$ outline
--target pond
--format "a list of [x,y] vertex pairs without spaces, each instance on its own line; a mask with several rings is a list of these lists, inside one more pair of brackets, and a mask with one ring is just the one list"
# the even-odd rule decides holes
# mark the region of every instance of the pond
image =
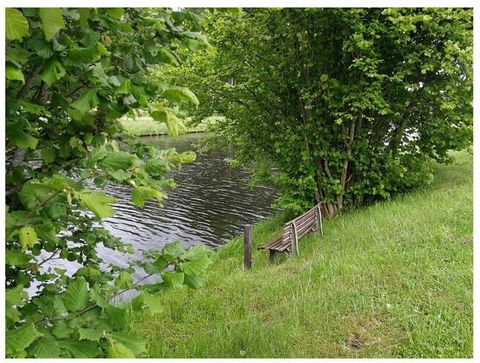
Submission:
[[[115,216],[104,220],[104,225],[112,234],[133,245],[135,249],[135,257],[141,258],[143,251],[152,248],[161,248],[167,243],[181,240],[185,248],[195,244],[203,244],[212,250],[217,248],[235,236],[243,233],[244,224],[253,223],[272,215],[275,211],[270,207],[275,197],[275,190],[271,187],[265,186],[251,187],[248,182],[249,174],[239,168],[233,168],[224,160],[233,156],[233,149],[213,150],[203,153],[198,150],[205,135],[200,133],[194,133],[175,138],[165,136],[145,137],[144,141],[162,148],[175,148],[178,152],[192,150],[197,153],[197,160],[191,164],[183,165],[180,170],[171,172],[177,186],[168,192],[168,198],[161,209],[156,201],[148,201],[143,208],[136,207],[131,201],[131,189],[127,186],[111,184],[106,186],[104,192],[115,197],[119,201],[113,206],[116,212]],[[98,253],[108,262],[123,265],[129,256],[102,248]]]

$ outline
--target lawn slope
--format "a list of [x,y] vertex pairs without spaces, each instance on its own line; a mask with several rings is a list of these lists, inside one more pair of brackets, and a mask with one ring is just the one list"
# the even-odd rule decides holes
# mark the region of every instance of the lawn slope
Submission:
[[[252,271],[242,271],[242,241],[239,237],[219,250],[205,286],[198,290],[178,289],[167,292],[164,297],[164,312],[151,317],[140,313],[129,313],[129,334],[142,335],[148,338],[149,354],[155,357],[472,357],[473,314],[472,235],[473,223],[472,156],[466,153],[457,153],[453,165],[434,165],[435,181],[431,187],[343,215],[324,223],[324,237],[314,234],[301,239],[299,258],[279,258],[272,265],[264,252],[255,251]],[[281,215],[257,225],[254,231],[254,245],[258,246],[279,235],[282,222]]]

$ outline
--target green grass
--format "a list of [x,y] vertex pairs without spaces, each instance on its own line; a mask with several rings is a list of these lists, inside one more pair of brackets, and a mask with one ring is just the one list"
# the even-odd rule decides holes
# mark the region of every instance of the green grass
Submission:
[[[252,271],[242,271],[242,239],[237,238],[219,250],[205,286],[198,290],[179,289],[168,291],[164,296],[164,311],[152,317],[143,313],[129,313],[129,334],[141,335],[148,339],[149,354],[153,357],[456,357],[473,357],[472,241],[473,220],[472,201],[472,157],[466,153],[457,153],[453,165],[435,165],[435,180],[432,186],[388,201],[347,213],[324,223],[324,237],[312,233],[300,241],[300,256],[296,258],[279,257],[272,265],[263,251],[254,251]],[[254,245],[258,247],[279,234],[283,216],[279,216],[255,226]]]

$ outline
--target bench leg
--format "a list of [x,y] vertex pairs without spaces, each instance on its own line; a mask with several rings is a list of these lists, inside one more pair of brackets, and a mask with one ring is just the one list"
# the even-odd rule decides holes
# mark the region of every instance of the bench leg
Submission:
[[269,261],[272,262],[273,262],[275,251],[273,250],[269,250]]

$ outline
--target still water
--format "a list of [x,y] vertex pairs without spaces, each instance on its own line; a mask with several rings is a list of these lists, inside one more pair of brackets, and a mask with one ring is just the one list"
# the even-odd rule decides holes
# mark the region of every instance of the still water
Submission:
[[[203,153],[198,150],[205,135],[199,134],[188,134],[177,138],[162,136],[144,138],[144,141],[162,148],[175,148],[178,152],[192,150],[197,153],[197,160],[191,164],[183,165],[181,169],[171,174],[177,185],[175,189],[168,191],[168,199],[164,201],[163,209],[153,200],[146,203],[143,208],[136,207],[131,201],[131,189],[126,186],[112,184],[105,187],[104,192],[115,197],[118,201],[114,208],[116,212],[115,216],[104,220],[104,225],[112,234],[133,245],[136,251],[134,257],[141,258],[143,251],[152,248],[161,248],[167,243],[181,240],[185,248],[191,245],[202,244],[213,250],[228,241],[233,237],[242,233],[245,224],[254,223],[273,214],[274,210],[270,207],[275,197],[275,189],[266,186],[252,187],[248,184],[249,174],[239,168],[233,168],[224,160],[233,156],[233,149],[215,150]],[[128,256],[105,249],[100,249],[99,254],[108,262],[123,265]]]

